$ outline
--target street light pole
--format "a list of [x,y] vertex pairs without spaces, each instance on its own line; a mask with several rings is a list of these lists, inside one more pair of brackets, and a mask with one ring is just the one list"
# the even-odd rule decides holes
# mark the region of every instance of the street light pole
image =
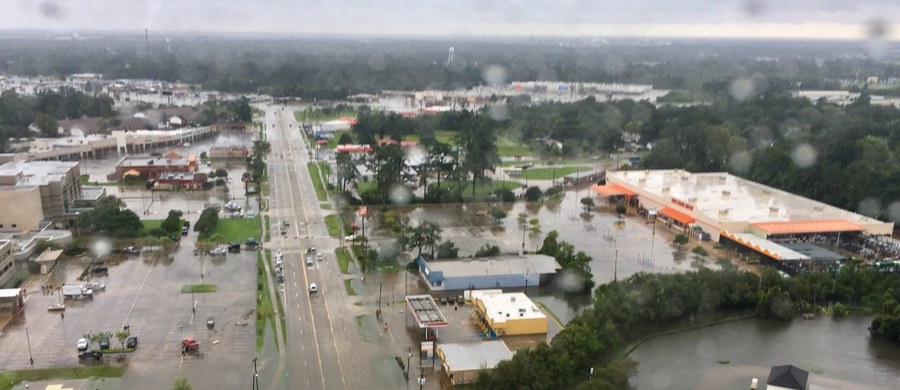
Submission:
[[618,281],[617,280],[617,263],[618,251],[616,248],[615,252],[615,256],[614,271],[614,282]]
[[254,368],[254,376],[252,384],[253,386],[253,390],[259,390],[258,374],[257,363],[258,358],[254,358],[253,360]]
[[30,365],[33,369],[34,362],[33,355],[30,343],[30,338],[29,333],[27,325],[25,328],[26,333],[26,337],[29,353]]

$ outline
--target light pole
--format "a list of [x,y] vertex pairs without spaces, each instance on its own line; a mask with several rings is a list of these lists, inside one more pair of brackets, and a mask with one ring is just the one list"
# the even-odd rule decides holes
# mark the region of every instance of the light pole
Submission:
[[259,390],[258,374],[257,363],[258,358],[253,358],[254,370],[254,375],[252,384],[254,390]]
[[616,248],[615,252],[615,256],[614,271],[614,282],[618,281],[617,280],[617,263],[618,251]]
[[407,387],[408,389],[409,377],[409,373],[411,358],[412,353],[411,352],[411,347],[408,347],[408,356],[406,368],[406,377]]
[[30,338],[29,333],[27,325],[25,328],[26,333],[26,337],[29,353],[30,365],[33,369],[34,362],[33,355],[30,343]]

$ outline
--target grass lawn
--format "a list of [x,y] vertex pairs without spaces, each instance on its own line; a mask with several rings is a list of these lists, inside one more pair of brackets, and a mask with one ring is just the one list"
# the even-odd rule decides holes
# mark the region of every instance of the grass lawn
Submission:
[[357,182],[357,191],[361,194],[371,190],[373,190],[377,188],[377,183],[373,181],[371,182]]
[[340,220],[338,215],[329,215],[324,218],[330,236],[337,238],[340,238]]
[[335,252],[342,274],[349,274],[349,265],[352,260],[350,253],[348,252],[346,248],[338,248]]
[[533,156],[537,154],[525,145],[517,141],[511,139],[505,136],[497,136],[497,142],[498,154],[501,156]]
[[311,109],[306,111],[295,111],[294,114],[296,120],[302,122],[317,122],[334,120],[343,116],[356,117],[358,113],[354,107],[349,107],[348,109],[340,111],[335,111],[330,114],[326,114],[321,110],[315,110]]
[[464,199],[468,201],[473,200],[485,200],[491,193],[493,191],[500,188],[516,189],[522,187],[522,183],[513,181],[476,181],[475,190],[475,196],[472,195],[472,186],[471,181],[461,182],[460,183],[443,181],[440,186],[443,188],[452,188],[458,185],[464,186],[462,195]]
[[327,195],[325,189],[321,180],[319,170],[315,163],[308,163],[307,166],[312,180],[314,185],[317,197],[320,202],[327,202]]
[[272,229],[269,215],[265,215],[267,216],[264,216],[266,229],[265,242],[266,242],[270,241],[271,233],[271,229]]
[[592,167],[561,166],[562,167],[546,168],[536,168],[528,169],[523,172],[523,177],[524,177],[530,180],[552,180],[553,178],[560,179],[566,175],[580,172],[586,175],[593,173]]
[[233,242],[231,241],[243,242],[250,237],[260,237],[260,221],[258,216],[253,218],[224,218],[220,219],[215,230],[208,237],[200,238],[199,241],[207,243],[212,242]]
[[142,219],[141,222],[145,233],[151,231],[151,230],[160,228],[162,223],[165,219]]
[[355,137],[353,137],[353,133],[349,130],[344,130],[335,132],[333,137],[329,139],[327,144],[322,146],[322,148],[333,149],[337,147],[339,139],[341,138],[343,134],[349,134],[354,141],[352,142],[355,143]]
[[[452,143],[452,138],[457,135],[458,132],[454,131],[443,130],[439,130],[434,133],[437,141],[444,143]],[[411,141],[420,141],[420,134],[412,134],[404,137],[404,140]]]
[[217,284],[194,284],[192,285],[184,285],[181,289],[181,293],[211,293],[217,291]]
[[349,279],[345,279],[344,282],[346,288],[349,296],[355,296],[358,294],[357,293],[353,288],[351,284],[351,280]]
[[[256,342],[257,350],[261,350],[265,341],[265,328],[267,321],[274,316],[274,310],[272,300],[269,294],[268,279],[264,268],[262,252],[258,252],[258,267],[257,284],[258,288],[257,295],[262,297],[258,301],[257,307],[256,324]],[[275,323],[272,321],[273,334],[275,330]],[[275,337],[277,341],[277,333]],[[278,345],[276,340],[276,347]]]
[[121,377],[124,371],[123,367],[119,367],[104,365],[90,366],[63,368],[33,369],[17,371],[5,371],[0,374],[0,390],[8,390],[13,388],[17,384],[23,381],[39,381],[53,379],[83,379],[95,377],[100,378],[110,378]]

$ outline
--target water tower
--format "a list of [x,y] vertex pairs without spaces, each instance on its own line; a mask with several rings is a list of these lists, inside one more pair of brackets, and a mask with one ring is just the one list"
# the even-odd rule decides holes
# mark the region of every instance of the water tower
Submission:
[[449,47],[448,56],[447,65],[451,65],[455,58],[455,50],[453,46]]

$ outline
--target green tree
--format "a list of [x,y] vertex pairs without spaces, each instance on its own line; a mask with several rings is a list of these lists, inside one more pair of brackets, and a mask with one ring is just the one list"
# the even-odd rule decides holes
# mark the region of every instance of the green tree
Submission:
[[540,188],[536,186],[532,186],[527,188],[525,192],[524,197],[527,201],[539,201],[542,195],[542,192]]
[[160,228],[164,231],[169,235],[175,234],[179,233],[182,227],[182,223],[180,217],[180,213],[174,210],[170,210],[166,219],[161,223]]
[[449,240],[445,240],[437,246],[436,258],[441,259],[452,259],[458,257],[458,249],[453,242]]
[[495,223],[495,224],[499,225],[500,224],[502,219],[506,218],[507,214],[507,212],[500,207],[498,206],[492,206],[489,210],[488,212],[490,216],[494,219]]
[[117,331],[115,334],[116,339],[118,340],[122,349],[126,348],[125,347],[125,343],[126,339],[130,336],[130,332],[126,330],[120,330],[122,331]]
[[532,233],[540,233],[541,231],[541,227],[540,220],[536,218],[531,218],[528,222],[530,226],[530,229]]
[[496,130],[486,115],[468,117],[463,126],[457,134],[455,141],[457,145],[463,151],[462,167],[464,171],[469,173],[472,180],[472,193],[474,197],[477,181],[484,178],[484,172],[493,168],[499,160],[496,143]]
[[402,241],[409,245],[417,248],[418,250],[417,256],[421,254],[423,247],[430,247],[433,254],[434,250],[434,246],[440,241],[442,229],[435,223],[427,221],[419,222],[419,225],[414,227],[408,226],[404,228],[401,235],[403,236]]
[[133,238],[138,236],[143,228],[140,218],[132,211],[125,208],[125,203],[113,195],[98,202],[96,206],[91,210],[84,212],[80,215],[77,223],[82,234],[104,234],[114,238]]
[[336,174],[340,191],[346,191],[350,185],[354,184],[359,174],[356,163],[350,155],[345,153],[338,153],[335,158],[336,166]]
[[398,186],[404,186],[408,178],[405,155],[398,144],[385,144],[373,146],[373,151],[365,162],[366,167],[374,174],[374,179],[382,204],[388,204],[391,191]]
[[46,113],[40,112],[35,117],[34,121],[34,125],[40,132],[42,136],[47,137],[59,137],[60,135],[59,130],[58,132],[59,127],[56,119]]
[[351,144],[353,143],[353,139],[351,134],[344,132],[343,134],[342,132],[337,142],[337,144],[342,145]]
[[585,212],[589,211],[593,208],[595,207],[594,197],[585,197],[581,199],[581,203],[583,207]]
[[674,238],[674,243],[680,248],[686,244],[688,243],[689,239],[687,235],[682,233],[678,233]]
[[219,221],[218,210],[210,208],[205,208],[202,212],[194,226],[193,230],[200,233],[202,237],[208,237],[208,235],[215,231]]

